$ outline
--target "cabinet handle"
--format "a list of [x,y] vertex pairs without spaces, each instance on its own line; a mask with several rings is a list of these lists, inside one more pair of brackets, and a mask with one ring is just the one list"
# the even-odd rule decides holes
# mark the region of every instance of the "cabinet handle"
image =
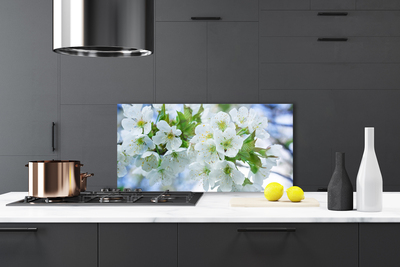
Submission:
[[348,14],[348,12],[318,12],[318,14],[316,15],[321,16],[347,16]]
[[221,20],[221,17],[191,17],[192,20]]
[[37,232],[38,228],[0,228],[0,232]]
[[52,122],[52,150],[54,153],[55,149],[55,122]]
[[296,230],[296,228],[238,228],[237,231],[240,232],[295,232]]
[[348,41],[348,38],[319,38],[316,40],[323,42],[344,42]]

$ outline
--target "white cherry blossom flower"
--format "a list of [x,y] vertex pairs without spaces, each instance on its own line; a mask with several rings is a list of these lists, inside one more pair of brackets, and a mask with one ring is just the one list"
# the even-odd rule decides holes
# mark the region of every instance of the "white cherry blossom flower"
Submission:
[[141,134],[137,135],[131,133],[131,134],[127,135],[124,141],[123,140],[122,148],[124,149],[125,153],[131,156],[137,155],[141,154],[149,149],[154,149],[155,147],[153,141],[146,135]]
[[181,145],[183,141],[178,137],[182,134],[181,130],[177,129],[176,126],[169,126],[167,122],[162,120],[157,123],[157,127],[159,130],[156,135],[156,136],[153,137],[153,140],[156,145],[165,144],[166,144],[166,148],[169,150],[174,150],[178,149]]
[[147,106],[143,108],[143,110],[138,112],[131,117],[123,119],[121,122],[122,127],[126,130],[134,132],[134,133],[147,134],[151,131],[151,120],[153,116],[153,111],[150,106]]
[[199,162],[204,162],[210,164],[218,162],[220,160],[224,160],[224,153],[217,151],[216,144],[214,140],[210,139],[205,142],[201,142],[196,144],[194,149],[198,151],[197,160]]
[[136,162],[136,166],[138,167],[140,166],[144,171],[149,172],[153,169],[156,169],[158,166],[159,161],[160,157],[158,153],[151,151],[147,151],[142,154],[142,155]]
[[212,112],[210,107],[206,105],[203,105],[204,110],[201,115],[201,121],[204,123],[210,123],[212,118],[216,115]]
[[219,182],[219,190],[223,192],[230,192],[235,184],[242,185],[245,179],[244,175],[239,171],[236,168],[234,163],[233,162],[225,161],[220,161],[214,165],[214,167],[211,171],[209,175],[214,180]]
[[199,124],[195,129],[195,135],[192,139],[191,142],[194,143],[204,142],[208,140],[213,138],[213,130],[209,124]]
[[215,130],[219,130],[223,132],[227,130],[228,129],[235,129],[235,125],[231,120],[230,116],[227,113],[220,111],[211,119],[211,127]]
[[246,184],[245,186],[236,184],[233,184],[232,188],[232,192],[262,192],[263,190],[262,186],[261,186],[257,184]]
[[195,150],[195,147],[196,143],[189,142],[189,146],[187,150],[187,157],[189,158],[190,162],[192,162],[196,161],[197,155],[198,155],[198,151]]
[[122,104],[123,111],[124,116],[128,118],[133,118],[137,115],[136,114],[140,113],[143,105],[141,104]]
[[209,175],[211,171],[211,167],[209,164],[205,163],[194,162],[187,167],[190,169],[189,176],[196,180],[198,180],[202,181],[203,185],[203,190],[208,191],[210,187],[214,187],[215,183],[215,177],[213,176],[209,176]]
[[236,135],[236,131],[232,128],[228,128],[225,132],[219,131],[221,130],[215,130],[214,135],[216,146],[217,151],[222,154],[229,157],[235,157],[241,148],[243,144],[243,139],[239,136]]
[[264,139],[268,138],[271,136],[264,130],[267,128],[268,124],[268,120],[266,117],[258,116],[258,115],[254,109],[250,109],[250,114],[249,116],[251,121],[249,122],[248,127],[248,128],[250,132],[251,133],[255,131],[256,132],[255,135],[257,138]]
[[187,149],[185,148],[179,148],[175,150],[170,150],[166,152],[163,158],[161,165],[163,167],[169,166],[175,174],[176,173],[181,173],[190,162],[189,158],[187,156]]
[[249,122],[250,122],[249,113],[248,109],[245,107],[240,107],[238,111],[236,108],[232,109],[229,113],[231,115],[232,119],[232,121],[236,123],[239,127],[243,128],[247,127]]
[[123,177],[128,173],[127,170],[126,165],[122,162],[118,162],[117,165],[117,177]]
[[271,157],[265,158],[261,158],[262,165],[259,169],[255,175],[250,169],[248,176],[252,180],[254,184],[262,185],[264,180],[268,178],[270,174],[272,168],[277,165],[279,159],[278,154],[279,156],[279,149],[281,149],[281,145],[273,145],[267,150],[266,155]]
[[170,166],[161,166],[156,169],[151,170],[147,175],[147,177],[149,180],[149,185],[152,186],[160,181],[163,186],[168,186],[172,185],[174,178],[175,180],[175,175],[173,171]]
[[[166,113],[170,115],[170,119],[174,119],[177,115],[177,109],[178,109],[176,104],[165,104]],[[162,106],[163,104],[153,104],[154,109],[159,112],[160,110],[161,112]]]

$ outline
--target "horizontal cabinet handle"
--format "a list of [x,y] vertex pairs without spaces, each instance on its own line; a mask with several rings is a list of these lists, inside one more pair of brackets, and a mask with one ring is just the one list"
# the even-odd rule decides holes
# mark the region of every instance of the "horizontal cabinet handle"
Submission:
[[348,12],[318,12],[318,16],[347,16],[348,14]]
[[0,232],[35,232],[39,229],[37,228],[0,228]]
[[348,38],[318,38],[317,40],[321,42],[344,42],[348,41]]
[[295,232],[296,230],[296,228],[238,228],[237,231],[240,232]]
[[221,20],[221,17],[191,17],[192,20]]

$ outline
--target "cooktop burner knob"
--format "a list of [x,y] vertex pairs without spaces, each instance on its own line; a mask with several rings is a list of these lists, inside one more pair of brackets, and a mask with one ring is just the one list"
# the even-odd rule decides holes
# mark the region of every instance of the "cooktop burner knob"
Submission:
[[142,192],[142,189],[141,188],[138,188],[134,189],[134,192]]
[[101,192],[110,192],[111,190],[111,188],[103,188],[102,187]]
[[124,188],[123,191],[126,192],[130,192],[133,190],[130,188]]

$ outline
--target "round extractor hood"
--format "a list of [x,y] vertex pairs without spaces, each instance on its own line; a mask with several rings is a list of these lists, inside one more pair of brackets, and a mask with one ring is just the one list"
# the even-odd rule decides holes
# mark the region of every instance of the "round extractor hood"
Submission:
[[144,56],[152,54],[154,49],[154,0],[53,0],[53,51],[61,54],[70,55],[96,57],[121,57]]

